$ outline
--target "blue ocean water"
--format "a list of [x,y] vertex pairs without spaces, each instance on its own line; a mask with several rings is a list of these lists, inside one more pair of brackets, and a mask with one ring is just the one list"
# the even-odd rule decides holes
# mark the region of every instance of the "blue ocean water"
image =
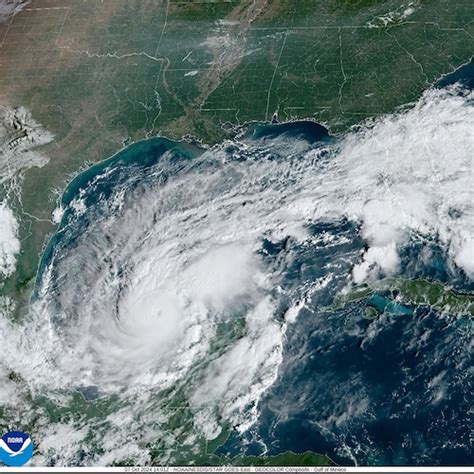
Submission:
[[[242,437],[235,432],[217,452],[230,456],[244,453],[250,455],[273,455],[284,451],[325,453],[339,465],[470,465],[474,462],[474,454],[470,441],[472,430],[472,369],[474,361],[469,347],[472,343],[472,320],[469,316],[455,317],[440,314],[426,306],[403,306],[379,295],[346,305],[343,309],[329,311],[320,309],[332,303],[332,297],[343,284],[335,278],[330,288],[315,295],[301,312],[296,323],[290,326],[286,335],[283,363],[277,380],[259,403],[261,415],[256,426]],[[355,229],[347,223],[314,225],[311,232],[330,231],[352,237],[349,244],[334,247],[324,255],[318,247],[290,250],[299,256],[286,271],[287,285],[300,285],[323,276],[338,266],[342,277],[348,255],[363,246]],[[457,279],[458,287],[472,291],[472,284],[460,275],[453,276],[444,258],[434,253],[432,265],[421,264],[420,248],[413,244],[405,251],[403,275],[408,278],[436,279],[448,283]],[[366,316],[365,309],[368,305],[377,308],[382,314],[374,320]]]
[[[472,352],[468,349],[472,341],[472,321],[469,316],[454,318],[440,314],[427,307],[404,307],[377,295],[364,301],[352,303],[335,312],[317,309],[326,306],[328,295],[318,295],[300,314],[296,323],[290,327],[286,335],[284,361],[277,380],[259,403],[261,414],[257,426],[242,438],[235,433],[219,451],[228,455],[240,453],[242,448],[246,454],[275,454],[288,450],[296,452],[311,451],[328,454],[337,464],[385,465],[471,465],[474,461],[470,438],[472,427]],[[376,307],[383,314],[375,319],[368,318],[364,311],[367,305]],[[313,260],[309,254],[299,264]],[[331,259],[337,259],[338,252],[335,248]],[[428,270],[424,277],[431,277]]]

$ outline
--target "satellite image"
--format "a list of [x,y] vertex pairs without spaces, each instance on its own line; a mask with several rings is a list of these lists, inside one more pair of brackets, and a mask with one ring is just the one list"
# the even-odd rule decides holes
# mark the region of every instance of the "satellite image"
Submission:
[[0,465],[42,467],[231,466],[474,466],[474,1],[465,0],[0,0]]

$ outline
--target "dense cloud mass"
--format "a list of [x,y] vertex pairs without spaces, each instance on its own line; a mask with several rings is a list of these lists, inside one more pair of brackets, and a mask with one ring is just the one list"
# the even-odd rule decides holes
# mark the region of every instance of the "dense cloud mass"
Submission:
[[10,19],[14,15],[31,2],[31,0],[0,0],[0,23],[4,22]]
[[18,238],[18,223],[11,209],[4,203],[0,203],[0,226],[1,230],[0,235],[0,281],[14,272],[16,265],[16,256],[20,249],[20,242]]
[[[291,266],[291,256],[271,261],[264,259],[263,240],[276,243],[290,239],[303,245],[313,244],[307,227],[314,222],[352,221],[368,246],[344,277],[348,285],[401,272],[399,250],[413,238],[436,238],[453,263],[473,278],[474,217],[472,188],[474,115],[470,98],[457,87],[428,91],[411,109],[381,118],[339,139],[315,144],[283,135],[271,140],[244,139],[214,147],[193,160],[180,161],[169,151],[150,169],[130,168],[127,181],[121,178],[124,168],[106,168],[89,189],[81,192],[68,204],[69,217],[61,224],[63,231],[40,275],[38,295],[33,299],[27,326],[20,332],[2,315],[0,345],[29,355],[16,360],[14,369],[36,390],[91,387],[102,395],[118,394],[122,397],[142,397],[142,405],[136,403],[134,410],[150,409],[151,396],[190,379],[194,388],[185,392],[198,434],[211,439],[219,434],[223,420],[244,431],[256,421],[259,399],[275,380],[283,355],[284,336],[288,324],[295,322],[302,300],[312,292],[285,288],[283,270]],[[99,193],[92,202],[93,187],[108,179],[115,183],[108,195]],[[234,328],[238,333],[216,348],[222,329]],[[112,416],[117,441],[127,429]],[[62,428],[80,440],[83,427]],[[110,448],[118,450],[118,441]],[[334,235],[334,240],[347,237]]]

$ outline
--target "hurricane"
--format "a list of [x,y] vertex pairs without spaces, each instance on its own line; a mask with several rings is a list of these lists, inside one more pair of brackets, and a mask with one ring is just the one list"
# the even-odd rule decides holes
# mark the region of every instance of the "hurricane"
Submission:
[[[208,148],[158,137],[139,142],[72,179],[55,211],[60,224],[43,251],[32,298],[20,321],[11,318],[7,303],[2,307],[0,342],[3,352],[16,355],[2,362],[1,397],[7,408],[14,405],[41,435],[38,463],[98,465],[125,462],[175,462],[199,457],[198,448],[220,439],[216,453],[228,456],[298,450],[291,442],[297,438],[301,449],[327,453],[338,463],[433,461],[444,442],[447,459],[457,453],[472,460],[460,445],[449,447],[454,438],[465,439],[469,422],[469,349],[472,345],[472,318],[425,309],[399,315],[384,313],[377,319],[365,317],[359,301],[338,308],[335,299],[357,287],[390,278],[434,278],[460,291],[471,292],[474,275],[473,114],[472,91],[457,83],[426,91],[418,101],[394,113],[366,122],[337,138],[313,122],[250,126],[236,138]],[[375,412],[395,421],[384,409],[383,400],[398,393],[399,413],[408,413],[418,438],[408,444],[400,428],[375,426]],[[417,426],[412,414],[431,403],[434,413],[444,402],[452,412],[452,424],[429,417]],[[396,433],[389,451],[377,442],[383,429]],[[385,362],[386,379],[376,381],[375,366]],[[404,392],[411,383],[421,387],[415,396]],[[339,367],[338,375],[330,378],[329,367]],[[362,350],[359,369],[351,364]],[[401,372],[402,366],[413,367],[412,373]],[[437,429],[436,441],[429,433]]]

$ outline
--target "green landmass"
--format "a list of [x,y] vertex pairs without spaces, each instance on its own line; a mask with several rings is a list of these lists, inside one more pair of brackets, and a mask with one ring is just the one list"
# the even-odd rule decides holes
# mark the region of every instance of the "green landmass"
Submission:
[[[94,398],[85,398],[83,391],[67,389],[32,393],[28,385],[17,372],[10,371],[7,379],[15,384],[16,403],[0,406],[0,431],[5,432],[9,431],[13,425],[24,432],[31,433],[35,443],[35,436],[40,440],[45,429],[50,436],[56,426],[70,426],[79,432],[85,432],[80,440],[82,452],[86,458],[93,459],[107,453],[102,442],[115,431],[114,416],[125,417],[132,413],[131,423],[135,424],[137,434],[151,429],[155,434],[152,441],[143,441],[140,446],[149,452],[149,466],[162,465],[164,461],[173,465],[234,466],[308,466],[330,465],[334,464],[326,455],[309,452],[300,453],[286,452],[271,456],[240,456],[232,457],[216,454],[217,449],[225,443],[234,428],[222,421],[220,434],[214,440],[207,440],[196,431],[194,424],[194,412],[189,403],[189,392],[193,390],[193,379],[197,377],[202,366],[210,363],[224,351],[226,345],[241,337],[245,327],[240,319],[233,319],[219,325],[208,355],[193,369],[186,379],[167,390],[160,391],[145,401],[148,412],[159,414],[144,421],[140,419],[144,413],[133,411],[134,399],[124,398],[119,394],[100,394]],[[57,454],[55,446],[43,447],[37,446],[37,453],[53,460]],[[124,458],[115,460],[113,466],[136,466],[137,462],[135,458]],[[35,406],[34,412],[29,408]]]
[[303,453],[296,453],[290,451],[272,456],[244,456],[233,458],[230,464],[236,466],[318,466],[333,465],[333,462],[326,456],[307,451]]
[[[364,284],[357,287],[345,294],[336,296],[334,306],[337,308],[343,307],[347,303],[361,300],[368,299],[370,305],[370,297],[382,294],[389,300],[397,303],[401,305],[426,305],[431,307],[438,312],[455,315],[467,315],[474,316],[474,295],[459,293],[452,289],[437,282],[432,282],[422,279],[413,280],[401,279],[385,279],[383,280]],[[368,310],[368,316],[374,316],[374,306],[370,306]]]
[[[235,128],[249,121],[266,121],[276,112],[281,121],[308,117],[326,125],[334,133],[343,132],[353,125],[396,109],[417,99],[428,86],[470,59],[474,44],[474,11],[471,0],[297,0],[176,0],[149,2],[130,0],[34,0],[9,21],[0,24],[0,104],[27,106],[34,118],[55,136],[54,141],[40,149],[50,162],[40,169],[32,168],[25,174],[20,193],[10,203],[19,217],[22,248],[14,278],[22,288],[11,284],[7,291],[19,298],[26,286],[29,291],[45,236],[54,230],[50,215],[56,204],[57,193],[71,177],[88,164],[107,158],[128,142],[159,134],[174,138],[190,135],[210,145],[235,134]],[[7,195],[0,188],[0,197]]]
[[[186,399],[182,397],[184,388],[188,384],[184,383],[179,388],[157,394],[149,408],[166,415],[154,427],[157,433],[154,440],[144,445],[150,452],[149,465],[154,466],[162,465],[164,459],[171,461],[173,465],[232,466],[317,466],[334,464],[328,456],[307,451],[303,453],[285,452],[271,456],[242,456],[230,457],[215,454],[216,450],[225,443],[232,430],[231,426],[223,425],[220,435],[213,440],[207,441],[201,436],[192,437],[192,445],[189,444],[189,435],[195,432],[193,422],[193,414]],[[89,457],[104,455],[105,451],[100,440],[105,439],[115,428],[108,418],[118,413],[130,410],[128,404],[130,400],[124,400],[118,395],[105,396],[88,401],[79,391],[60,390],[53,393],[32,395],[29,391],[25,383],[18,374],[11,372],[8,378],[17,384],[17,392],[18,402],[15,408],[0,406],[0,429],[5,432],[11,429],[11,423],[16,423],[16,428],[39,437],[44,427],[53,427],[59,425],[68,425],[87,432],[81,443],[84,454]],[[115,461],[113,466],[135,466],[137,461],[131,457]],[[45,450],[38,447],[39,453],[54,459],[56,452],[54,446]],[[23,412],[22,407],[33,405],[37,408],[37,415],[28,411]],[[150,421],[147,428],[151,428]],[[4,420],[9,420],[9,425]]]

